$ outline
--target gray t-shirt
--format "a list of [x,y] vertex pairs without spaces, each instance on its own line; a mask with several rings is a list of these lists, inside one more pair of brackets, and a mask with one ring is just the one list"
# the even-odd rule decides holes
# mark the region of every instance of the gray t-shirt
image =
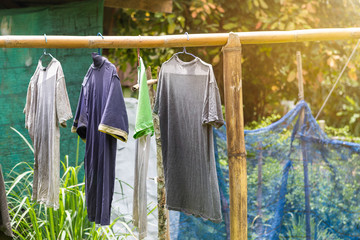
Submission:
[[220,95],[211,65],[197,58],[189,62],[184,62],[175,55],[163,64],[160,73],[154,112],[159,114],[166,192],[168,209],[179,211],[216,222],[220,222],[222,218],[218,183],[215,162],[212,126],[219,127],[223,124]]
[[32,200],[46,204],[47,207],[52,207],[56,210],[59,206],[60,178],[60,131],[59,127],[66,127],[66,121],[72,118],[72,114],[66,87],[64,75],[60,62],[53,58],[47,67],[43,67],[40,59],[34,74],[31,79],[28,88],[25,109],[24,108],[25,118],[25,126],[28,130],[29,134],[34,146],[34,166],[33,189]]
[[[13,235],[12,232],[9,214],[8,210],[7,199],[6,190],[2,172],[1,165],[0,166],[0,239],[4,239],[2,238],[8,239],[4,237],[9,236],[9,240],[10,238]],[[7,236],[2,236],[5,234]]]

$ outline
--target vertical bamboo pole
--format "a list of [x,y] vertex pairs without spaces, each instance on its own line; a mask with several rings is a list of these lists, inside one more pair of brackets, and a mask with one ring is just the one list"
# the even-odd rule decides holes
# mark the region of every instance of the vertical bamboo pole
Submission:
[[241,49],[240,38],[235,33],[230,33],[227,43],[223,48],[223,69],[225,101],[225,107],[227,127],[227,141],[229,168],[230,194],[230,238],[233,240],[243,240],[247,239],[247,182],[246,159],[244,136],[243,105],[242,94],[241,60]]
[[263,223],[262,204],[262,178],[263,172],[262,174],[263,157],[262,142],[259,142],[258,145],[258,182],[257,187],[258,185],[257,194],[257,211],[258,209],[257,216],[259,218],[257,218],[255,226],[256,228],[256,233],[259,235],[263,234]]
[[303,80],[302,67],[302,63],[301,52],[299,51],[296,52],[297,64],[297,78],[298,78],[299,100],[304,100],[304,95]]
[[[305,204],[306,226],[306,240],[311,240],[311,234],[310,215],[311,211],[310,204],[310,191],[309,187],[308,168],[308,163],[307,154],[305,149],[305,145],[300,138],[301,144],[301,150],[300,159],[303,163],[304,175],[304,184],[305,200]],[[301,52],[297,51],[296,55],[297,59],[298,81],[299,94],[299,98],[300,100],[304,100],[303,78],[302,69],[302,65]],[[304,109],[302,109],[300,115],[300,120],[299,125],[301,130],[302,127],[304,122]]]
[[[154,127],[156,140],[157,150],[157,183],[158,205],[158,240],[170,240],[169,221],[169,213],[165,206],[166,200],[164,180],[164,173],[162,156],[162,152],[160,135],[160,131],[159,118],[157,114],[153,114]],[[153,85],[149,85],[149,92],[152,108],[154,105],[156,94],[154,90]],[[148,67],[147,72],[147,78],[148,80],[152,79],[151,68],[152,67]],[[157,71],[159,73],[160,69],[159,67]]]

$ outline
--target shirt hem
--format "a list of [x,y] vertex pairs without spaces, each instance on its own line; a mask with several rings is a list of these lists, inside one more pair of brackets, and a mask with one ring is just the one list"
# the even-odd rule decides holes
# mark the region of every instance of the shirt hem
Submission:
[[45,199],[37,199],[33,198],[32,201],[35,201],[39,203],[39,204],[43,204],[48,208],[53,208],[55,211],[59,209],[59,204],[54,203],[54,204],[47,203],[49,202]]
[[135,139],[139,138],[146,135],[151,134],[152,137],[154,134],[154,127],[153,122],[149,122],[149,123],[139,125],[141,126],[137,128],[136,127],[133,137]]
[[98,128],[98,131],[108,134],[114,137],[115,138],[120,140],[124,142],[127,142],[128,137],[128,133],[118,128],[117,128],[103,124],[100,124]]
[[[73,133],[77,133],[77,127],[73,126],[72,125],[71,132]],[[81,140],[85,143],[86,143],[86,139],[82,138],[79,136]]]
[[69,115],[63,118],[59,119],[59,122],[62,127],[66,127],[67,126],[66,121],[70,120],[73,116],[71,115]]
[[76,132],[77,128],[78,127],[73,126],[72,125],[71,132],[74,133],[78,133]]
[[211,119],[207,121],[203,121],[204,126],[206,124],[208,124],[216,128],[219,128],[224,125],[224,121],[220,119]]
[[197,211],[192,210],[184,208],[178,207],[174,207],[167,205],[167,209],[170,210],[180,211],[188,215],[192,215],[196,217],[200,217],[204,220],[210,220],[211,222],[218,223],[222,222],[222,217],[218,218],[213,218],[205,215]]
[[2,225],[0,225],[0,231],[4,233],[7,236],[12,238],[13,236],[13,234],[10,222],[9,222],[7,223],[6,223]]
[[95,222],[95,224],[98,224],[102,226],[109,226],[110,224],[110,220],[108,221],[104,221],[100,220],[95,217],[89,217],[88,215],[88,220],[91,222]]

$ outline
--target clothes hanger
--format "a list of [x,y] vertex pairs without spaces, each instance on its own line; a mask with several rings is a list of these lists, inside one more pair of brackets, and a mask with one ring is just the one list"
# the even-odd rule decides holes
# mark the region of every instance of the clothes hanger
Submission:
[[[139,63],[140,59],[140,50],[138,46],[137,51],[137,58],[138,66],[140,66],[140,61]],[[137,35],[139,36],[139,42],[141,42],[141,35]]]
[[[51,54],[46,52],[46,48],[45,47],[42,56],[41,54],[40,61],[43,57],[44,56],[49,56],[53,59],[54,58]],[[45,43],[47,43],[47,38],[45,33],[44,35],[45,39]]]
[[[101,36],[102,38],[103,39],[104,39],[103,35],[99,32],[98,32],[97,36]],[[102,49],[98,48],[98,55],[101,55],[101,50]]]
[[137,50],[137,56],[138,66],[140,66],[140,61],[139,63],[140,59],[140,51],[138,47]]
[[[176,53],[173,55],[185,54],[189,55],[195,58],[198,58],[196,56],[191,53],[190,53],[186,51],[186,47],[184,45],[183,50],[184,51]],[[183,33],[187,36],[187,40],[189,41],[189,36],[187,32]]]

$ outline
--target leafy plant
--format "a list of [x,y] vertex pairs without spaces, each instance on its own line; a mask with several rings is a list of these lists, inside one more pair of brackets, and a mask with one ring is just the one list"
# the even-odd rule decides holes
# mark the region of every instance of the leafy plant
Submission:
[[[291,217],[287,225],[286,226],[287,231],[286,234],[280,234],[279,239],[282,240],[305,239],[306,237],[305,217],[304,215],[296,217],[293,213],[289,213]],[[328,229],[324,227],[321,226],[321,222],[320,221],[317,225],[315,222],[314,217],[310,219],[311,228],[311,232],[312,234],[311,239],[324,240],[338,240],[340,239]]]
[[[61,163],[64,172],[61,178],[59,209],[55,210],[38,203],[31,201],[33,169],[28,163],[22,162],[13,167],[8,176],[10,180],[5,183],[7,188],[7,195],[12,228],[15,235],[16,239],[32,239],[36,240],[49,239],[100,239],[124,239],[129,236],[135,237],[129,224],[129,222],[125,222],[125,216],[120,216],[112,222],[109,226],[99,227],[88,221],[85,200],[85,183],[78,181],[79,172],[82,167],[82,164],[75,166],[69,166],[68,156],[65,156],[65,160]],[[115,223],[121,223],[127,229],[127,233],[114,233],[113,228]],[[21,136],[32,151],[31,145],[27,141],[19,132],[13,129]]]
[[[232,1],[218,0],[173,0],[173,13],[151,13],[146,11],[130,9],[118,9],[112,34],[122,35],[145,36],[157,36],[190,33],[219,33],[257,31],[281,31],[318,28],[358,27],[360,18],[359,10],[360,6],[359,1],[349,0],[331,0],[327,1],[307,0],[298,1],[290,0],[236,0]],[[244,106],[244,119],[245,123],[259,120],[274,113],[281,113],[283,108],[280,104],[282,100],[289,100],[296,101],[298,96],[296,58],[296,51],[301,51],[303,59],[303,68],[305,99],[310,103],[315,114],[320,108],[346,61],[355,44],[355,40],[345,40],[341,41],[303,42],[284,44],[273,44],[243,45],[242,57]],[[359,74],[356,68],[360,60],[360,55],[355,55],[344,74],[320,117],[338,128],[348,124],[355,137],[360,134],[360,127],[355,121],[359,119],[358,108],[351,109],[353,104],[347,98],[360,102],[358,91],[359,81]],[[223,93],[222,53],[220,47],[198,47],[187,49],[207,62],[212,64],[221,94]],[[180,49],[178,48],[155,48],[142,49],[140,53],[147,65],[159,66]],[[114,62],[123,70],[131,67],[136,71],[137,54],[135,49],[118,49],[110,51],[110,59]]]

